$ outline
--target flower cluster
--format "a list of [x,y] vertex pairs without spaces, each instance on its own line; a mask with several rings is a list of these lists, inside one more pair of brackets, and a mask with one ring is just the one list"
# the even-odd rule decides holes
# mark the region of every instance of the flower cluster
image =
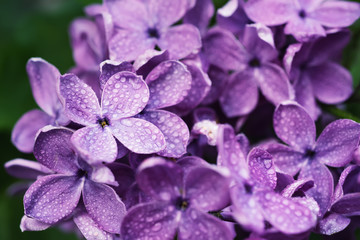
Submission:
[[85,10],[88,17],[76,19],[70,26],[71,43],[76,66],[63,75],[51,64],[40,58],[30,58],[26,67],[35,100],[40,108],[25,113],[16,124],[12,133],[12,142],[22,152],[33,153],[37,161],[14,159],[4,165],[9,174],[30,181],[17,191],[24,191],[24,214],[20,226],[22,231],[41,231],[53,226],[66,226],[89,240],[182,239],[235,239],[308,239],[311,233],[331,235],[347,229],[351,236],[352,217],[360,214],[360,150],[359,146],[360,124],[348,119],[334,120],[325,127],[321,104],[341,104],[353,93],[351,73],[339,64],[341,52],[351,37],[346,28],[360,17],[360,3],[336,0],[231,0],[216,12],[212,0],[104,0],[103,4],[88,6]]

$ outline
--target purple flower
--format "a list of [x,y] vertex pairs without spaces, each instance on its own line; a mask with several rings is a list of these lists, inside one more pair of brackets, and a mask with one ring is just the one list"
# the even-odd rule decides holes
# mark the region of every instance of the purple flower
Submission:
[[121,229],[121,234],[124,240],[133,239],[145,239],[149,238],[160,239],[173,239],[177,232],[179,239],[232,239],[231,232],[223,222],[205,212],[213,210],[219,210],[225,207],[228,203],[228,181],[222,174],[208,167],[194,167],[185,172],[177,165],[160,158],[150,158],[143,162],[139,167],[136,178],[139,185],[142,190],[153,197],[155,201],[140,204],[132,208],[125,217]]
[[147,154],[161,151],[166,147],[164,136],[160,129],[148,121],[132,117],[142,111],[148,103],[149,99],[149,91],[148,87],[142,78],[131,72],[123,71],[114,74],[107,80],[102,93],[101,104],[91,88],[84,83],[74,74],[67,74],[61,77],[60,89],[61,93],[65,99],[65,105],[66,113],[71,120],[82,125],[87,126],[76,131],[71,138],[72,142],[79,151],[82,156],[91,163],[112,162],[116,159],[118,148],[114,136],[127,148],[133,152]]
[[183,58],[201,47],[201,41],[200,34],[196,27],[189,24],[185,24],[169,27],[183,17],[187,9],[188,1],[184,0],[175,1],[159,0],[139,1],[141,0],[124,0],[120,1],[106,0],[105,4],[112,16],[115,27],[115,35],[110,39],[109,44],[110,59],[124,61],[134,60],[148,49],[154,49],[155,46],[159,46],[163,50],[169,50],[172,59],[178,59]]
[[30,82],[34,98],[41,110],[35,109],[24,114],[17,122],[13,129],[11,139],[13,143],[20,151],[29,153],[33,151],[33,148],[37,131],[46,125],[61,126],[66,125],[69,121],[65,115],[64,116],[63,106],[58,96],[58,92],[60,73],[53,65],[40,58],[31,58],[27,63],[26,67]]
[[[351,25],[360,15],[360,4],[353,2],[332,0],[334,1],[313,0],[315,1],[297,0],[292,1],[284,0],[250,0],[245,5],[245,10],[250,19],[256,22],[259,22],[269,26],[274,26],[287,23],[284,30],[285,34],[291,34],[299,41],[303,42],[319,36],[326,36],[326,28],[342,28]],[[266,9],[266,13],[260,10],[262,9]]]
[[315,187],[307,192],[311,196],[319,203],[321,216],[327,211],[330,205],[334,189],[332,175],[326,165],[333,167],[343,167],[351,161],[353,153],[359,142],[360,129],[360,125],[353,121],[345,119],[334,121],[325,128],[315,142],[316,132],[314,122],[307,112],[300,106],[293,103],[289,102],[280,104],[276,109],[274,115],[274,129],[278,137],[289,146],[281,144],[272,144],[267,147],[267,151],[273,155],[275,165],[278,171],[287,173],[293,176],[300,171],[299,178],[307,178],[314,179]]

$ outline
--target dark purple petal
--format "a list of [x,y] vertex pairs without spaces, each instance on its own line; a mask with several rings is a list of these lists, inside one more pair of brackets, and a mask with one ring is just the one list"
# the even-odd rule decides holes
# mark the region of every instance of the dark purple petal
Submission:
[[185,65],[178,61],[165,61],[158,65],[150,72],[146,78],[146,83],[148,84],[150,91],[150,99],[146,109],[157,109],[175,105],[183,100],[187,95],[191,87],[191,82],[192,80],[190,72],[187,69]]
[[344,119],[331,122],[323,131],[319,137],[317,141],[315,150],[316,154],[315,158],[319,161],[330,166],[335,167],[340,167],[344,166],[349,163],[352,159],[353,154],[355,149],[359,143],[360,129],[360,124],[351,120]]
[[51,116],[55,117],[62,106],[58,97],[58,88],[60,73],[56,67],[51,64],[40,58],[31,58],[27,63],[26,67],[30,82],[34,98],[37,103],[45,112]]
[[352,193],[346,194],[332,205],[331,210],[332,211],[339,214],[351,215],[354,214],[358,215],[358,214],[360,211],[360,207],[359,203],[360,199],[360,193],[356,192],[358,193]]
[[222,7],[218,9],[216,17],[217,24],[221,27],[230,31],[234,33],[237,33],[241,31],[250,21],[245,12],[243,8],[243,2],[237,1],[239,0],[230,0]]
[[25,213],[27,216],[48,224],[55,224],[65,217],[72,213],[77,205],[80,198],[83,185],[83,180],[76,176],[54,175],[48,175],[40,178],[32,184],[25,194],[24,199],[24,203]]
[[296,150],[304,151],[308,149],[312,149],[315,142],[316,133],[315,126],[314,122],[305,109],[298,105],[290,102],[280,104],[276,109],[273,118],[274,125],[274,129],[278,137],[283,141],[294,148]]
[[299,191],[305,192],[306,191],[314,186],[314,181],[309,179],[299,179],[301,180],[296,180],[296,181],[289,185],[283,190],[282,189],[281,195],[285,197],[290,198],[294,195],[293,194]]
[[127,62],[119,62],[108,60],[106,60],[100,64],[100,75],[99,79],[100,83],[100,88],[103,90],[106,83],[110,77],[114,75],[114,74],[122,71],[135,72],[135,70],[131,63]]
[[178,214],[180,214],[175,207],[166,202],[154,202],[150,203],[140,204],[130,209],[123,221],[121,228],[121,235],[124,240],[132,240],[136,239],[143,240],[151,238],[152,239],[173,240],[176,233],[177,228],[179,224],[178,219]]
[[24,179],[37,179],[38,176],[46,175],[52,173],[52,171],[38,162],[17,158],[10,161],[6,162],[4,166],[8,174],[17,178]]
[[183,170],[185,177],[193,168],[198,167],[210,167],[209,163],[202,159],[202,158],[195,156],[187,156],[181,158],[176,161],[177,165],[181,166]]
[[92,181],[86,180],[84,185],[83,196],[84,205],[87,211],[93,220],[99,225],[101,229],[111,233],[120,233],[120,226],[123,218],[126,212],[125,205],[117,195],[113,189],[106,185],[100,183],[96,183]]
[[126,165],[119,163],[115,162],[108,165],[108,166],[111,170],[112,171],[116,181],[117,181],[119,185],[115,187],[114,188],[114,189],[119,196],[123,199],[124,199],[126,193],[129,189],[131,185],[135,182],[135,174],[133,169]]
[[197,27],[200,31],[200,32],[203,36],[206,32],[210,21],[215,11],[213,2],[210,0],[197,0],[195,6],[188,11],[187,12],[183,19],[184,23],[188,23],[192,24]]
[[27,153],[31,153],[33,150],[36,135],[39,129],[47,125],[53,124],[54,120],[51,116],[48,115],[44,112],[40,110],[34,109],[24,114],[17,122],[14,127],[12,131],[11,140],[18,150]]
[[103,94],[101,102],[102,112],[102,116],[108,117],[110,121],[133,116],[140,112],[144,109],[147,104],[149,100],[149,89],[145,82],[143,81],[142,77],[130,72],[122,71],[124,72],[119,72],[110,77],[106,83],[103,90]]
[[113,121],[110,127],[112,134],[127,148],[131,151],[140,154],[145,154],[156,153],[162,151],[166,147],[166,143],[164,135],[158,127],[148,121],[136,118],[125,118],[117,121]]
[[318,228],[320,233],[326,235],[331,235],[339,232],[343,230],[350,224],[351,220],[352,219],[343,216],[339,214],[334,213],[330,213],[330,214],[319,221]]
[[339,178],[337,186],[336,186],[332,200],[332,202],[336,201],[344,195],[344,191],[343,186],[346,179],[352,171],[358,168],[356,165],[350,165],[344,169],[341,174]]
[[180,196],[180,190],[183,186],[182,177],[183,173],[181,168],[173,163],[162,158],[156,157],[152,157],[144,161],[138,168],[136,176],[136,180],[139,186],[145,193],[150,195],[155,198],[161,200],[169,201],[175,197]]
[[162,62],[169,60],[169,52],[165,50],[166,51],[159,51],[151,49],[149,49],[143,54],[138,57],[133,64],[134,68],[135,68],[138,75],[142,75],[144,80],[151,71],[153,69]]
[[187,126],[185,122],[179,117],[177,115],[167,111],[161,110],[148,110],[150,111],[145,111],[140,115],[137,116],[141,118],[152,123],[157,127],[158,127],[163,134],[165,138],[166,145],[165,149],[157,153],[162,156],[169,157],[174,157],[178,158],[186,153],[186,149],[189,139],[189,131]]
[[44,223],[36,220],[37,219],[30,218],[25,215],[21,218],[20,228],[22,232],[27,231],[42,231],[52,226],[51,225],[51,224]]
[[173,24],[182,18],[186,11],[187,10],[188,0],[169,1],[167,0],[150,0],[149,3],[145,3],[143,4],[148,4],[149,13],[150,13],[152,17],[157,23],[158,27],[163,28],[167,27]]
[[88,125],[96,123],[97,118],[100,114],[100,106],[97,98],[95,92],[91,88],[91,87],[82,82],[76,75],[72,74],[66,74],[60,77],[60,90],[61,94],[65,101],[65,112],[68,117],[73,121],[80,124],[84,125]]
[[208,71],[208,75],[211,81],[211,87],[209,92],[205,98],[204,99],[202,103],[206,105],[214,102],[220,97],[225,86],[226,86],[229,79],[229,75],[226,72],[215,66],[211,65]]
[[[200,107],[202,108],[198,108],[194,109],[193,114],[194,121],[195,123],[203,121],[203,120],[216,121],[217,117],[217,115],[215,111],[211,108],[205,107]],[[360,153],[359,154],[360,156]]]
[[45,127],[39,133],[36,140],[34,147],[34,155],[38,162],[57,173],[69,174],[74,175],[79,169],[77,161],[77,156],[74,152],[72,145],[70,141],[73,131],[65,128]]
[[103,162],[112,162],[116,159],[117,153],[117,145],[115,140],[112,135],[111,130],[107,127],[103,128],[99,125],[94,125],[85,127],[78,130],[72,135],[71,140],[72,143],[76,148],[80,154],[88,163],[93,164],[97,164]]
[[225,223],[225,222],[207,213],[202,212],[195,208],[190,207],[186,212],[181,215],[181,220],[179,226],[179,232],[178,238],[181,240],[197,240],[201,239],[212,240],[230,240],[234,238],[229,228]]

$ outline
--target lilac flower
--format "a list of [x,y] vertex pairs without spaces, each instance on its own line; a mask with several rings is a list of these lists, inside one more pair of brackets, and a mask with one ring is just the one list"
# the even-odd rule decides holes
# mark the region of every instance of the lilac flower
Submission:
[[218,172],[208,167],[193,167],[187,174],[183,174],[183,170],[179,166],[160,158],[150,158],[143,162],[139,168],[136,178],[141,189],[146,193],[154,197],[154,201],[137,205],[137,206],[131,209],[125,217],[121,229],[121,233],[124,240],[133,239],[145,239],[149,238],[168,239],[173,239],[176,233],[178,233],[178,239],[232,239],[231,233],[225,224],[218,219],[206,213],[208,210],[219,210],[226,206],[228,197],[228,182],[226,178]]
[[154,125],[148,121],[132,117],[144,109],[149,100],[149,90],[145,82],[138,76],[131,72],[123,71],[112,75],[107,81],[104,87],[101,100],[101,107],[94,92],[74,74],[67,74],[61,77],[60,91],[65,99],[65,103],[66,113],[71,120],[75,122],[87,126],[76,131],[71,138],[72,143],[76,146],[82,156],[92,163],[109,162],[113,162],[118,154],[117,145],[114,136],[127,148],[131,151],[144,154],[158,152],[165,148],[165,141],[163,133]]
[[184,0],[175,1],[159,0],[139,1],[141,0],[124,0],[120,1],[106,0],[105,4],[112,16],[115,27],[115,33],[109,42],[110,59],[124,61],[134,60],[140,55],[148,49],[152,49],[157,45],[163,50],[169,50],[172,59],[179,59],[185,57],[201,47],[201,41],[199,31],[193,26],[189,24],[185,24],[169,27],[183,17],[187,9],[188,1]]
[[[292,34],[298,41],[303,42],[319,36],[326,36],[326,28],[342,28],[351,25],[360,15],[360,4],[355,2],[341,1],[334,0],[330,1],[315,0],[315,1],[296,0],[292,1],[282,0],[250,0],[245,5],[245,10],[250,19],[256,22],[259,22],[269,26],[274,26],[287,23],[284,30],[285,34]],[[267,12],[260,11],[260,9],[267,9]]]
[[360,130],[360,125],[353,121],[345,119],[335,121],[328,125],[315,142],[316,133],[314,122],[307,112],[300,106],[293,103],[289,102],[280,104],[276,109],[274,115],[274,129],[278,137],[289,146],[281,144],[272,144],[266,148],[273,155],[276,168],[281,172],[287,173],[293,176],[300,171],[299,178],[309,178],[313,179],[315,183],[315,187],[307,192],[311,196],[318,202],[322,215],[327,211],[330,205],[334,189],[332,175],[326,165],[333,167],[343,167],[351,161],[353,153],[359,142]]
[[[40,132],[34,147],[34,155],[39,162],[53,171],[55,173],[41,177],[30,186],[24,197],[24,202],[25,214],[29,217],[46,224],[53,225],[72,214],[82,196],[83,201],[86,211],[92,219],[95,222],[104,230],[111,233],[119,233],[121,220],[125,214],[125,206],[113,189],[103,183],[110,183],[114,184],[113,176],[107,168],[93,169],[84,161],[79,157],[71,145],[70,140],[73,131],[63,128],[47,128]],[[106,174],[101,173],[105,170]]]
[[189,9],[184,17],[184,23],[189,23],[197,27],[199,30],[202,36],[206,33],[210,20],[213,15],[215,10],[214,7],[212,0],[196,0],[196,2],[194,6],[190,9]]
[[11,139],[13,143],[20,151],[29,153],[33,151],[33,148],[37,131],[46,125],[63,126],[69,122],[63,111],[63,106],[58,96],[58,89],[60,73],[53,65],[40,58],[31,58],[27,63],[26,69],[28,74],[34,98],[41,110],[35,109],[24,114],[15,125],[13,129]]

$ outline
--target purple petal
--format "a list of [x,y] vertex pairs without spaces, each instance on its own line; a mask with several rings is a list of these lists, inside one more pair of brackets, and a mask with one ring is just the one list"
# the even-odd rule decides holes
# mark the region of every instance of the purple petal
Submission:
[[[200,122],[206,120],[213,121],[215,122],[217,118],[217,115],[215,111],[211,108],[205,107],[200,107],[202,108],[198,108],[194,109],[193,114],[194,121],[195,123]],[[360,148],[359,150],[359,156],[360,154]],[[360,159],[360,156],[359,157]]]
[[150,203],[140,204],[130,209],[123,221],[121,228],[121,235],[123,240],[146,239],[155,239],[170,240],[174,239],[178,225],[179,225],[177,218],[179,213],[174,206],[168,204],[163,202],[156,202]]
[[317,217],[306,207],[298,203],[294,202],[290,199],[282,196],[274,192],[264,191],[262,192],[257,192],[256,197],[259,204],[261,205],[264,216],[267,221],[282,232],[286,234],[296,234],[308,231],[316,225]]
[[315,96],[322,102],[329,104],[335,104],[340,103],[344,101],[349,98],[353,91],[352,84],[352,77],[349,71],[343,67],[338,64],[330,62],[328,62],[321,65],[312,67],[307,70],[307,74],[309,74],[309,77],[313,86]]
[[360,193],[356,192],[358,193],[350,193],[345,195],[334,203],[331,208],[331,212],[332,211],[339,214],[346,214],[351,216],[353,214],[359,215],[358,214],[360,211],[359,200],[360,202]]
[[332,202],[336,201],[344,195],[344,191],[343,186],[346,179],[352,171],[357,169],[358,167],[355,165],[350,165],[347,167],[342,171],[338,181],[338,183],[336,187],[333,195]]
[[201,40],[200,32],[195,26],[188,24],[179,25],[169,28],[165,33],[159,40],[158,45],[163,50],[168,50],[170,55],[170,59],[179,59],[184,58],[194,52],[200,49],[202,45]]
[[112,171],[116,181],[117,181],[119,185],[115,187],[114,188],[114,189],[119,196],[123,199],[124,199],[126,193],[129,189],[131,185],[135,182],[135,174],[133,169],[126,165],[119,163],[115,162],[108,165],[108,166],[111,170]]
[[111,170],[106,166],[104,165],[97,165],[99,166],[94,166],[92,169],[92,171],[89,179],[90,179],[95,182],[102,183],[116,187],[119,185],[117,181],[115,181],[115,177]]
[[312,19],[307,17],[308,18],[301,19],[303,18],[296,17],[291,20],[285,27],[284,32],[286,34],[292,34],[298,41],[303,42],[309,41],[314,39],[314,38],[327,36],[325,30],[318,21]]
[[167,0],[153,0],[148,3],[149,9],[149,11],[152,16],[156,16],[155,18],[159,27],[164,28],[169,26],[173,24],[179,20],[184,16],[186,9],[187,11],[188,0],[169,1]]
[[45,112],[51,116],[55,117],[57,113],[62,107],[58,97],[58,88],[60,73],[56,67],[51,64],[40,58],[31,58],[27,63],[26,67],[30,82],[34,98],[37,103]]
[[331,235],[339,232],[343,230],[350,224],[351,220],[351,219],[335,213],[332,213],[320,220],[318,227],[320,233],[326,235]]
[[137,75],[142,75],[144,80],[151,71],[153,69],[162,62],[169,60],[169,52],[165,50],[166,51],[159,51],[151,49],[149,49],[143,54],[136,59],[133,65],[136,70]]
[[207,162],[203,159],[199,157],[195,156],[188,156],[180,158],[176,162],[176,164],[182,167],[184,174],[185,177],[190,171],[191,170],[196,167],[210,167],[209,163]]
[[253,76],[252,72],[246,70],[237,73],[231,77],[230,82],[226,87],[223,92],[220,98],[220,103],[223,110],[228,117],[232,117],[245,115],[251,112],[255,108],[258,101],[258,88]]
[[340,167],[344,166],[349,163],[352,159],[353,154],[355,149],[359,144],[360,128],[360,124],[357,123],[351,120],[344,119],[342,120],[338,120],[333,122],[326,127],[319,137],[317,141],[315,150],[316,154],[315,158],[319,161],[330,166],[335,167]]
[[40,110],[34,109],[24,114],[17,122],[14,127],[12,131],[11,140],[18,150],[27,153],[31,153],[33,150],[36,135],[39,129],[47,125],[53,124],[54,120],[51,116],[48,115],[44,112]]
[[113,189],[108,186],[104,184],[98,183],[88,180],[86,180],[84,185],[83,196],[82,194],[85,207],[87,211],[93,220],[99,225],[101,229],[111,233],[120,233],[120,226],[123,218],[126,212],[125,206]]
[[197,27],[200,31],[202,35],[206,33],[209,23],[215,11],[213,2],[210,0],[197,0],[195,6],[189,10],[186,14],[183,19],[184,23],[188,23],[192,24]]
[[289,102],[280,104],[275,110],[273,119],[274,125],[274,129],[278,137],[283,141],[297,150],[303,151],[307,149],[312,149],[315,142],[316,131],[314,122],[307,112],[300,106],[293,103]]
[[83,180],[76,176],[54,175],[48,175],[40,178],[32,184],[25,194],[24,199],[24,203],[25,213],[27,216],[48,224],[54,224],[65,217],[72,213],[79,201],[83,185]]
[[103,162],[112,162],[116,159],[117,153],[117,145],[115,140],[112,135],[111,130],[107,127],[103,128],[98,125],[87,126],[76,131],[71,138],[71,141],[74,145],[80,154],[88,163],[93,164],[97,164]]
[[190,208],[186,210],[184,214],[181,215],[181,220],[179,226],[179,232],[178,239],[196,240],[200,239],[215,240],[230,240],[234,238],[229,228],[225,223],[225,222],[207,213],[202,212],[195,208],[190,207]]
[[103,91],[105,85],[109,78],[115,74],[116,73],[124,71],[133,72],[135,72],[135,70],[131,63],[127,62],[119,62],[108,60],[106,60],[100,64],[100,75],[99,79],[100,83],[100,87]]
[[305,192],[306,191],[314,186],[314,181],[309,179],[299,179],[301,180],[296,180],[296,181],[289,185],[283,190],[282,189],[281,195],[285,197],[290,198],[294,195],[293,194],[299,191]]
[[102,111],[102,115],[107,117],[111,120],[117,120],[119,119],[133,116],[142,111],[145,107],[149,100],[149,89],[145,82],[143,81],[142,77],[130,72],[123,71],[115,74],[109,78],[104,87],[102,99],[101,103]]
[[131,151],[140,154],[145,154],[156,153],[162,151],[166,146],[165,138],[163,134],[158,127],[148,121],[136,118],[125,118],[117,121],[113,121],[111,126],[110,126],[112,134],[127,148]]
[[226,176],[223,175],[219,172],[207,167],[198,167],[189,171],[186,177],[185,182],[185,187],[184,191],[186,196],[190,202],[189,204],[195,208],[204,211],[209,211],[220,210],[227,206],[230,202],[229,195],[229,181]]
[[81,211],[73,218],[74,222],[79,229],[80,231],[87,240],[112,240],[114,239],[112,235],[103,230],[99,226],[85,211]]
[[94,91],[87,85],[80,80],[76,75],[72,74],[66,74],[60,77],[60,90],[61,94],[65,101],[65,112],[70,119],[75,122],[84,125],[88,125],[96,123],[97,118],[100,114],[100,106],[98,100]]
[[202,102],[205,105],[210,104],[214,102],[220,97],[225,86],[226,86],[229,79],[229,75],[225,72],[219,68],[213,65],[211,65],[208,71],[208,75],[211,81],[211,87],[209,92]]
[[21,218],[20,228],[22,232],[27,231],[42,231],[52,226],[50,225],[52,224],[48,224],[35,220],[37,219],[30,218],[25,215]]
[[156,199],[161,200],[169,201],[175,197],[180,195],[180,188],[182,188],[182,177],[183,173],[181,168],[173,163],[162,158],[157,157],[153,157],[146,160],[139,166],[136,177],[136,180],[139,186],[143,191]]
[[242,0],[241,2],[237,0],[230,0],[222,7],[218,9],[216,17],[217,24],[221,27],[230,31],[234,33],[239,33],[250,21],[245,12],[243,8],[243,4]]
[[185,65],[178,61],[167,61],[160,64],[153,69],[146,78],[146,83],[148,84],[150,91],[150,99],[146,109],[157,109],[175,105],[183,100],[187,95],[191,87],[192,78],[190,73],[187,69]]
[[161,110],[151,110],[149,111],[145,111],[140,115],[138,117],[152,123],[159,128],[162,133],[164,134],[166,145],[165,149],[157,153],[162,156],[169,157],[174,157],[178,158],[186,153],[186,149],[189,139],[189,131],[187,126],[185,122],[179,117],[177,115],[167,111]]
[[38,176],[46,175],[52,173],[52,171],[38,162],[17,158],[10,161],[6,162],[4,166],[8,174],[17,178],[24,179],[31,179],[29,180],[37,179]]

